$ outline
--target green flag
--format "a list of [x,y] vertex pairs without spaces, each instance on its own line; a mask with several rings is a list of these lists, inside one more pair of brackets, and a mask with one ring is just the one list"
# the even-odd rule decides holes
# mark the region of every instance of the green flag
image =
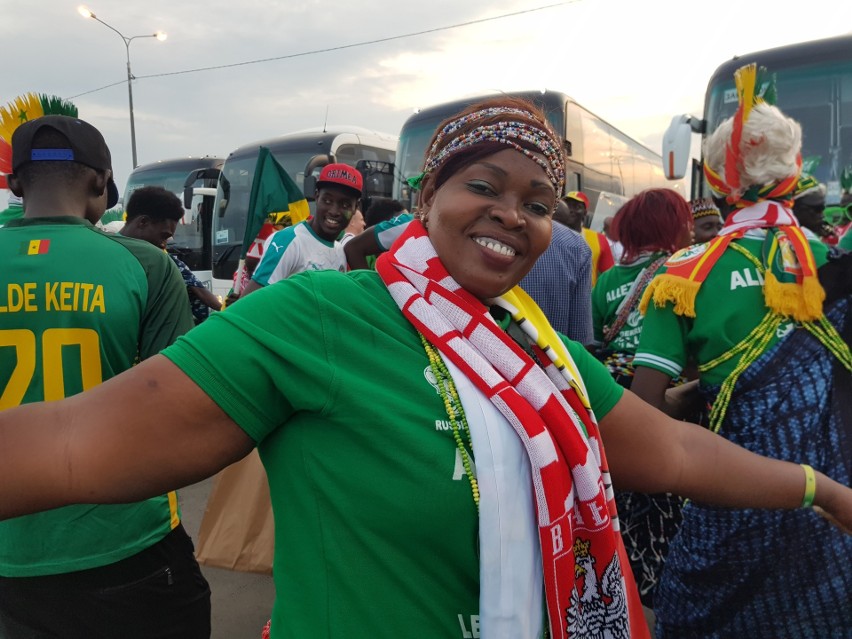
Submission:
[[241,259],[245,258],[249,248],[257,236],[262,227],[271,215],[281,217],[288,213],[292,225],[301,222],[309,216],[309,207],[304,195],[293,180],[266,147],[260,147],[252,184],[241,254]]

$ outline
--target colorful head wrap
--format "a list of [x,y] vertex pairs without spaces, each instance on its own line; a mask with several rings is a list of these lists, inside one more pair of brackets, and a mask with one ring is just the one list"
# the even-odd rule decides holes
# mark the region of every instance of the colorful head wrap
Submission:
[[715,204],[711,198],[701,198],[690,201],[690,206],[694,220],[704,216],[715,215],[721,217],[721,213],[719,209]]
[[[776,98],[774,76],[770,76],[764,68],[751,64],[739,69],[733,74],[740,103],[734,116],[720,125],[707,141],[704,166],[704,172],[709,186],[719,197],[725,197],[727,202],[741,208],[765,200],[789,201],[789,197],[797,183],[802,164],[800,151],[801,141],[801,130],[799,125],[773,106]],[[724,158],[716,157],[714,162],[709,161],[709,146],[722,144],[721,137],[728,137],[724,142]],[[773,166],[772,174],[750,171],[758,166]]]
[[[459,117],[446,124],[437,134],[425,160],[423,174],[408,181],[412,187],[418,188],[424,176],[436,171],[452,156],[462,150],[484,142],[497,142],[515,149],[531,159],[541,166],[558,194],[563,191],[565,176],[561,147],[556,136],[549,127],[530,111],[513,107],[488,107]],[[498,121],[467,128],[471,125],[494,116],[506,116]],[[539,127],[530,122],[542,122]],[[538,153],[528,149],[532,146]]]
[[824,200],[827,188],[812,176],[803,174],[798,181],[792,193],[793,200],[798,200],[806,197],[810,198],[815,196]]

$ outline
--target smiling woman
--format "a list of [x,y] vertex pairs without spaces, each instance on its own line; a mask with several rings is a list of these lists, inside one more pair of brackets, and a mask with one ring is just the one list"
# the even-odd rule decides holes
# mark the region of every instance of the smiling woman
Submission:
[[[275,520],[274,605],[270,637],[485,637],[501,639],[579,636],[648,637],[620,534],[609,474],[623,488],[651,492],[669,491],[722,506],[796,508],[806,487],[799,465],[757,457],[700,428],[674,421],[623,390],[582,346],[559,336],[517,284],[549,242],[551,213],[564,188],[562,145],[533,105],[501,98],[466,109],[441,125],[425,159],[418,216],[371,271],[310,271],[263,289],[197,327],[174,346],[103,385],[67,400],[0,411],[0,516],[9,517],[70,502],[122,502],[197,481],[258,448],[268,476]],[[852,527],[852,491],[816,471],[814,502]]]
[[421,209],[422,221],[437,252],[445,256],[444,263],[461,286],[482,300],[497,297],[511,288],[524,277],[551,240],[551,216],[556,200],[555,189],[535,162],[510,148],[470,164],[448,180],[436,191],[430,178],[425,181]]

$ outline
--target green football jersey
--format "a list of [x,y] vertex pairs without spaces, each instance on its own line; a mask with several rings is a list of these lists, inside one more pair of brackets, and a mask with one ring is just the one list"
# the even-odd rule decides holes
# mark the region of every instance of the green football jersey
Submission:
[[[345,637],[369,639],[407,637],[478,637],[479,583],[477,511],[441,398],[433,382],[428,359],[415,329],[402,315],[377,274],[371,271],[337,272],[303,272],[257,292],[192,331],[163,353],[193,379],[257,443],[268,476],[275,522],[274,576],[277,596],[272,615],[272,637]],[[589,390],[595,413],[602,418],[622,395],[604,367],[579,344],[565,340]]]
[[[648,307],[639,344],[634,359],[634,365],[653,368],[673,377],[679,376],[688,360],[692,359],[700,365],[713,360],[728,351],[746,337],[759,323],[766,313],[763,290],[764,278],[751,261],[739,253],[729,248],[720,257],[701,286],[695,301],[695,318],[676,315],[670,302],[660,309],[651,303]],[[735,356],[700,374],[701,384],[720,385],[738,364],[739,357]],[[746,236],[735,242],[760,259],[764,242],[762,238]],[[769,346],[795,329],[794,322],[788,321],[779,326]],[[666,272],[664,266],[657,274]],[[817,259],[817,265],[824,263]]]
[[[601,344],[604,338],[605,328],[613,324],[619,316],[619,307],[631,293],[633,283],[641,275],[643,270],[663,254],[656,254],[638,260],[628,265],[617,264],[600,275],[592,292],[592,304],[594,336],[596,343]],[[606,347],[617,352],[634,354],[637,346],[642,329],[642,316],[636,303],[630,312],[623,326]],[[641,290],[637,299],[641,300]]]
[[[91,388],[163,349],[192,326],[183,279],[167,255],[146,242],[104,233],[78,217],[16,219],[0,230],[0,252],[3,256],[0,287],[0,410],[37,401],[61,399]],[[128,505],[75,505],[0,522],[0,575],[8,577],[51,575],[107,565],[137,553],[157,542],[179,523],[176,495],[170,494]]]

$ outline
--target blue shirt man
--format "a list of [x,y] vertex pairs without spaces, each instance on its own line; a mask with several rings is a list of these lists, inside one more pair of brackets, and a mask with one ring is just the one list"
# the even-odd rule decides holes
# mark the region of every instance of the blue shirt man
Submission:
[[[520,285],[540,307],[555,330],[582,344],[590,344],[593,340],[593,333],[591,299],[591,250],[582,236],[557,221],[555,215],[550,245],[540,257]],[[560,200],[558,207],[565,206]]]

